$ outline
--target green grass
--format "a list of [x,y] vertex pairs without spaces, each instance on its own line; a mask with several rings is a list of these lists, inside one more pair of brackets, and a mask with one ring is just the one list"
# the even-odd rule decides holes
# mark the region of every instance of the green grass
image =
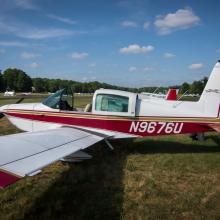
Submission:
[[[220,219],[220,139],[217,133],[207,133],[205,142],[196,142],[183,135],[177,136],[157,137],[128,140],[112,141],[115,150],[111,151],[102,143],[96,145],[87,150],[93,156],[92,160],[76,164],[64,164],[58,162],[48,167],[39,175],[23,179],[5,189],[0,191],[0,219],[122,219]],[[0,119],[0,134],[19,132],[5,119]],[[81,100],[77,103],[84,104],[89,100]]]

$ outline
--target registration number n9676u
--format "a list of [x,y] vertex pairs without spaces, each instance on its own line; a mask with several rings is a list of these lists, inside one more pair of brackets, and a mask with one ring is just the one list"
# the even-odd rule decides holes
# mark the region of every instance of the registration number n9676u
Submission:
[[166,134],[170,134],[172,133],[177,134],[181,133],[183,126],[184,123],[174,122],[152,122],[142,121],[143,122],[136,121],[138,122],[133,121],[130,126],[130,130],[128,130],[132,133],[144,133],[144,132],[152,134],[152,133],[161,134],[165,133]]

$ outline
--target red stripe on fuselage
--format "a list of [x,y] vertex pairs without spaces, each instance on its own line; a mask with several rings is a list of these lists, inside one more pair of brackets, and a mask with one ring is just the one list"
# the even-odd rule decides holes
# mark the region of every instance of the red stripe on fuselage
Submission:
[[[163,135],[174,134],[201,132],[205,132],[211,129],[204,123],[200,124],[200,123],[186,122],[163,122],[167,124],[161,129],[163,125],[161,122],[155,121],[138,120],[138,122],[134,117],[134,120],[131,118],[127,120],[117,118],[117,119],[100,119],[90,117],[91,118],[77,118],[75,113],[71,118],[70,116],[66,117],[62,116],[49,115],[43,114],[45,115],[32,114],[24,113],[26,114],[19,113],[7,112],[8,115],[20,118],[33,120],[36,121],[55,123],[64,124],[62,125],[79,126],[89,128],[104,129],[110,131],[121,132],[127,134],[132,134],[140,136],[146,136]],[[173,131],[175,127],[177,131],[181,125],[181,130],[177,133]],[[132,123],[140,123],[134,125],[135,129],[131,129]],[[154,126],[153,132],[150,127]],[[57,111],[56,114],[60,114]],[[171,131],[169,128],[167,127],[171,127]],[[173,126],[173,130],[172,129]]]
[[[76,112],[72,111],[48,111],[40,110],[39,112],[43,114],[51,113],[54,114],[63,114],[71,116],[78,116],[80,115],[90,117],[106,117],[123,118],[131,118],[132,120],[132,117],[126,117],[115,115],[109,115],[97,114],[81,112],[80,113],[75,111]],[[182,119],[201,119],[202,122],[202,119],[215,119],[220,118],[220,105],[219,103],[219,108],[216,116],[209,117],[207,116],[202,116],[204,117],[199,116],[195,117],[197,116],[189,117],[191,116],[180,116],[182,117],[176,116],[166,116],[168,115],[160,116],[149,115],[145,116],[142,115],[138,116],[134,116],[136,117],[134,118],[139,120],[149,118],[147,119],[156,118],[165,118]],[[28,114],[28,113],[33,115],[32,112],[36,112],[37,111],[22,109],[8,109],[11,111],[22,111]],[[9,112],[5,112],[6,114]]]

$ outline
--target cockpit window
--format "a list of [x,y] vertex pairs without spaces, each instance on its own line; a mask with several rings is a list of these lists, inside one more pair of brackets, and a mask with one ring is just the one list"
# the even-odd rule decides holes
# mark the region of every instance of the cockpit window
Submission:
[[58,91],[57,92],[50,96],[46,99],[43,102],[43,104],[51,108],[55,109],[59,109],[60,107],[60,102],[62,95],[64,91],[64,89],[62,89]]
[[109,94],[99,94],[96,96],[95,109],[96,111],[100,111],[117,112],[128,112],[128,108],[129,98],[124,96],[113,95]]
[[56,109],[71,111],[73,110],[73,94],[68,94],[65,89],[63,89],[56,92],[56,93],[50,96],[46,99],[43,102],[43,104],[51,108]]

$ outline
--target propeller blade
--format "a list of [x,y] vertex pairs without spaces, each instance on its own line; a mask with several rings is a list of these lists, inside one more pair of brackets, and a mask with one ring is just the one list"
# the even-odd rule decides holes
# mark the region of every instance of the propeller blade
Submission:
[[20,98],[15,104],[17,104],[21,103],[24,99],[24,97]]
[[[21,103],[24,99],[24,97],[20,98],[15,104],[17,104]],[[0,113],[0,119],[4,117],[5,115],[2,113]]]

